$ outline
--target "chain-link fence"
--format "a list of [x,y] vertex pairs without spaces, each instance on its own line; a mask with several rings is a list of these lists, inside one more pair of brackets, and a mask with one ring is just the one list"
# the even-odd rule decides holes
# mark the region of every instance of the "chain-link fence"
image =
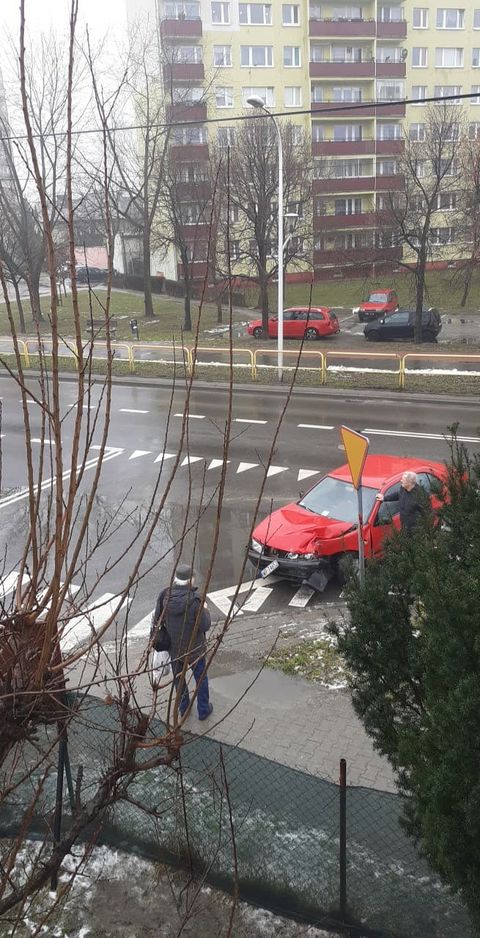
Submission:
[[[236,875],[241,897],[275,910],[320,924],[342,921],[341,832],[342,786],[269,760],[241,748],[218,743],[212,739],[187,735],[177,767],[161,767],[138,774],[128,789],[131,801],[118,803],[108,815],[101,834],[104,843],[201,872],[210,883],[230,890]],[[400,826],[401,801],[395,794],[347,785],[345,801],[346,919],[363,926],[351,934],[372,934],[402,938],[468,938],[472,934],[468,918],[459,901],[450,895],[420,857]],[[69,726],[68,752],[74,785],[81,770],[81,799],[93,793],[110,754],[118,727],[116,709],[95,698],[86,698]],[[56,793],[57,772],[52,766],[30,829],[38,835],[51,829]],[[31,777],[16,790],[2,812],[0,835],[16,833],[21,812],[33,792]],[[64,823],[69,824],[68,790],[65,786]],[[160,720],[151,730],[161,737],[163,725]],[[152,750],[145,751],[145,759],[151,758]]]

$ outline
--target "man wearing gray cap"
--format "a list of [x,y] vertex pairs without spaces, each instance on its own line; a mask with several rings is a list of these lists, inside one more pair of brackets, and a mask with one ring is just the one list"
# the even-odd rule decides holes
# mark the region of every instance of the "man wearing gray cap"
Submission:
[[200,720],[208,719],[214,707],[209,700],[209,690],[205,659],[206,653],[206,633],[212,624],[209,610],[202,604],[199,589],[195,586],[194,571],[190,565],[179,562],[176,568],[172,586],[163,590],[158,597],[154,615],[154,625],[161,620],[167,631],[171,641],[170,652],[175,685],[177,690],[182,683],[179,711],[183,717],[189,705],[189,695],[186,681],[180,677],[186,660],[192,670],[198,690],[197,697],[198,716]]

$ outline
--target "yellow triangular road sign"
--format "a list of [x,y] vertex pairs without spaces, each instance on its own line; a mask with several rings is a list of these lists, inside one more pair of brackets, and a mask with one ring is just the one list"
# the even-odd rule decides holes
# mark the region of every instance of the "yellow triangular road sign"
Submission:
[[369,441],[367,437],[345,426],[341,426],[341,434],[354,487],[358,489],[360,482],[369,446]]

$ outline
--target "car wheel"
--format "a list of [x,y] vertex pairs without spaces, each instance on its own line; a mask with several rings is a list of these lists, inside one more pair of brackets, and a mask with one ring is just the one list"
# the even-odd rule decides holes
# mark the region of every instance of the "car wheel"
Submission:
[[360,323],[363,323],[365,321],[365,317],[363,313],[359,313],[358,315],[358,319]]
[[253,337],[257,339],[261,339],[263,336],[263,329],[260,327],[256,327],[253,331]]
[[375,342],[380,340],[380,334],[378,330],[372,330],[366,334],[366,339],[369,341]]
[[319,338],[318,333],[316,329],[312,327],[310,327],[305,330],[305,339],[309,341],[313,341]]
[[428,343],[432,343],[436,342],[436,336],[433,332],[429,330],[425,330],[423,333],[423,341]]

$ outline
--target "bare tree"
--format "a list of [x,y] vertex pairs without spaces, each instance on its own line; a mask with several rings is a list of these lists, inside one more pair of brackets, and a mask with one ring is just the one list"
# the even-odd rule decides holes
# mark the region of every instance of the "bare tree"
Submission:
[[461,115],[458,107],[438,103],[427,110],[420,140],[412,139],[405,134],[404,150],[398,161],[398,173],[404,178],[404,189],[401,193],[393,192],[388,195],[379,219],[389,231],[393,231],[397,243],[403,246],[408,254],[401,263],[413,271],[415,279],[415,314],[414,337],[417,342],[422,342],[422,312],[425,298],[427,265],[453,240],[450,226],[445,224],[441,212],[449,205],[450,193],[458,189],[459,181],[458,141]]
[[451,206],[454,210],[455,240],[457,251],[460,256],[452,280],[453,285],[459,284],[462,288],[460,306],[465,308],[470,292],[473,278],[480,260],[480,140],[476,135],[476,126],[474,125],[475,136],[471,137],[467,133],[465,126],[458,148],[459,172],[459,186],[454,195],[455,203]]

